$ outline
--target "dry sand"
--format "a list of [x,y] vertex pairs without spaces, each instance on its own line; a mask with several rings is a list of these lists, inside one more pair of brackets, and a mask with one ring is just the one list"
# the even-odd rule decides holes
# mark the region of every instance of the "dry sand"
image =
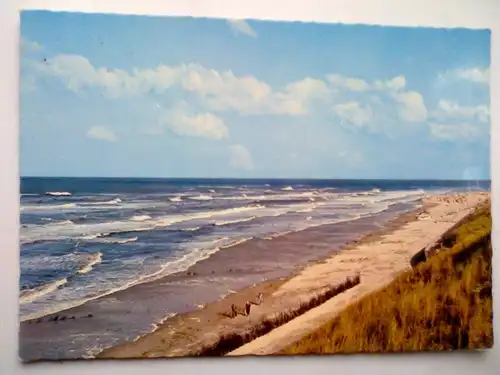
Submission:
[[323,263],[311,266],[281,286],[274,294],[276,298],[280,297],[284,301],[293,296],[299,298],[322,286],[337,283],[354,274],[359,274],[362,282],[353,288],[333,298],[282,326],[233,351],[228,355],[263,355],[277,353],[330,319],[350,304],[358,300],[365,295],[386,285],[399,273],[410,268],[410,258],[417,252],[437,239],[447,230],[471,212],[490,196],[485,193],[471,193],[442,196],[435,196],[424,199],[425,211],[417,216],[415,221],[408,222],[407,224],[375,241],[363,244],[339,253]]
[[[424,199],[424,208],[402,215],[387,228],[350,244],[327,260],[309,266],[292,276],[259,284],[230,295],[195,312],[180,315],[166,321],[158,330],[135,341],[110,348],[102,352],[97,358],[174,357],[190,355],[214,342],[223,334],[249,331],[263,320],[279,312],[291,309],[332,285],[340,284],[347,278],[358,274],[362,277],[360,284],[276,329],[233,351],[228,355],[259,355],[276,353],[314,329],[350,304],[368,293],[386,285],[399,273],[409,268],[412,255],[434,241],[445,231],[468,214],[481,202],[488,198],[488,193],[475,193],[428,197]],[[225,317],[221,313],[230,311],[231,304],[243,305],[245,301],[256,301],[258,293],[263,293],[264,301],[259,305],[252,305],[250,316]]]

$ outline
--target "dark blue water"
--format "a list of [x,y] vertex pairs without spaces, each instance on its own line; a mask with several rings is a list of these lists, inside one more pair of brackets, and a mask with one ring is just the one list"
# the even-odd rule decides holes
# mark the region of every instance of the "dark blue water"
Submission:
[[444,188],[455,189],[475,189],[490,190],[490,181],[444,180],[439,181],[433,180],[337,180],[311,179],[191,179],[121,178],[74,178],[54,177],[50,178],[32,177],[23,177],[21,181],[21,194],[43,194],[49,191],[66,191],[79,194],[132,193],[152,193],[157,192],[162,193],[168,190],[173,190],[188,187],[210,186],[225,187],[239,187],[243,186],[252,187],[258,187],[269,186],[273,188],[279,188],[285,186],[302,186],[310,188],[326,188],[330,187],[348,190],[364,190],[376,188],[391,190],[424,189],[440,189]]
[[397,204],[412,204],[428,193],[455,190],[489,190],[490,182],[464,181],[315,180],[158,179],[74,178],[21,178],[21,270],[20,289],[21,318],[26,319],[74,306],[108,293],[183,270],[223,248],[256,238],[272,239],[289,232],[300,231],[310,227],[354,220],[379,214]]

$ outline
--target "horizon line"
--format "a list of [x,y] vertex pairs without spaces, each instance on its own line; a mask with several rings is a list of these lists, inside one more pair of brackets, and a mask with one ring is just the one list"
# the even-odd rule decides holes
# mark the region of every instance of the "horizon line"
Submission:
[[68,179],[145,179],[168,180],[186,180],[190,179],[209,180],[220,180],[224,179],[241,180],[364,180],[371,181],[375,180],[380,181],[472,181],[491,182],[491,178],[485,179],[446,179],[424,178],[347,178],[328,178],[306,177],[198,177],[193,176],[187,177],[144,177],[122,176],[111,177],[109,176],[20,176],[20,179],[27,178]]

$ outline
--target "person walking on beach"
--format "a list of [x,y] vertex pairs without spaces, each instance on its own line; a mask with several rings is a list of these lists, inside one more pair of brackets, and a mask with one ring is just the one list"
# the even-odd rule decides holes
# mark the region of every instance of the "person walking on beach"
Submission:
[[246,301],[245,306],[245,311],[247,317],[250,314],[251,304],[249,301]]

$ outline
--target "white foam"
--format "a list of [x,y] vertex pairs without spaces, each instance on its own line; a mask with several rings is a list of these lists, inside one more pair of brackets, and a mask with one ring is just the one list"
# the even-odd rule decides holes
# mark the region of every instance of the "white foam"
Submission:
[[275,233],[268,236],[262,237],[263,239],[267,240],[271,240],[278,237],[291,233],[295,232],[293,231],[284,231],[286,232]]
[[65,221],[54,222],[49,225],[52,225],[56,226],[67,225],[73,225],[74,223],[73,221],[69,220],[63,220]]
[[[159,270],[151,274],[144,275],[134,280],[127,282],[123,285],[109,290],[89,298],[71,301],[65,301],[56,305],[52,305],[48,308],[42,311],[40,310],[22,317],[20,321],[25,321],[31,319],[35,319],[42,316],[66,309],[82,305],[88,301],[98,299],[116,292],[127,289],[133,286],[158,279],[167,275],[183,271],[202,260],[206,259],[216,252],[220,251],[220,247],[214,246],[215,247],[206,248],[190,249],[181,257],[175,260],[166,263],[161,266]],[[225,241],[229,238],[225,237],[214,241],[215,246],[218,241]]]
[[199,225],[198,227],[188,228],[182,230],[184,231],[196,231],[200,229]]
[[210,219],[210,218],[228,215],[234,214],[254,211],[258,211],[266,207],[265,206],[259,205],[253,205],[251,206],[245,206],[225,209],[218,211],[206,211],[190,214],[192,215],[173,215],[167,218],[158,220],[156,223],[156,227],[163,227],[182,222],[191,220],[202,219]]
[[100,252],[98,253],[92,254],[88,259],[89,262],[82,268],[76,272],[79,274],[85,274],[91,271],[92,270],[94,265],[101,263],[102,259],[102,253]]
[[182,201],[182,197],[180,196],[175,196],[177,197],[170,198],[168,199],[172,202],[180,202]]
[[123,201],[119,198],[115,198],[113,199],[108,201],[96,202],[82,202],[81,204],[85,206],[92,205],[115,205],[120,203]]
[[140,222],[144,221],[152,219],[151,218],[151,216],[147,215],[138,215],[130,218],[131,221],[135,221]]
[[265,207],[261,205],[252,205],[214,211],[213,210],[197,212],[190,214],[177,214],[156,218],[155,220],[137,221],[118,221],[102,223],[88,224],[60,225],[51,224],[45,225],[37,225],[21,228],[21,243],[24,244],[38,241],[61,240],[71,238],[86,240],[98,238],[117,233],[147,231],[187,221],[201,219],[210,219],[210,218],[249,212],[257,212]]
[[293,187],[289,186],[283,188],[280,190],[287,191],[292,191],[293,189]]
[[246,195],[246,194],[234,196],[219,197],[215,199],[228,200],[255,200],[264,201],[281,200],[298,199],[303,198],[316,199],[312,197],[332,198],[336,198],[337,194],[331,193],[320,193],[313,191],[304,192],[298,193],[277,194],[273,191],[266,191],[264,192],[268,194],[264,195]]
[[46,210],[57,210],[55,211],[69,209],[74,208],[77,206],[73,203],[68,203],[64,204],[56,205],[51,204],[41,205],[24,205],[19,208],[23,211],[25,210],[29,211]]
[[216,221],[215,224],[217,226],[221,226],[239,223],[246,222],[253,220],[257,217],[256,216],[252,216],[250,217],[232,220]]
[[196,196],[188,197],[188,199],[195,200],[204,201],[208,200],[212,200],[213,198],[211,196],[207,195],[198,195],[200,196]]
[[135,242],[137,241],[138,237],[134,237],[130,238],[104,238],[99,240],[99,242],[103,243],[112,244],[123,244]]
[[73,195],[69,192],[46,192],[45,195],[50,196],[70,196]]
[[[169,319],[176,316],[178,314],[174,313],[169,313],[169,314],[155,323],[151,324],[151,330],[143,334],[137,336],[131,341],[136,342],[143,337],[149,334],[154,332]],[[88,356],[89,359],[96,358],[94,357],[105,349],[101,349],[96,353],[91,353],[94,355]]]
[[253,237],[246,237],[248,238],[243,238],[236,241],[235,241],[223,246],[220,246],[221,249],[227,249],[234,246],[242,244],[249,241],[253,239]]
[[56,291],[59,287],[67,283],[67,279],[64,278],[32,289],[21,291],[19,299],[19,303],[22,305],[25,304],[30,303],[49,293]]

